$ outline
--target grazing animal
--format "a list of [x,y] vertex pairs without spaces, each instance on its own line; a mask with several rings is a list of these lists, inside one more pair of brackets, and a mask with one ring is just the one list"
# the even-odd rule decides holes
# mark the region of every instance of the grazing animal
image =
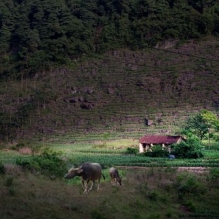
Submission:
[[119,173],[117,169],[113,167],[111,167],[109,171],[111,179],[111,183],[115,182],[113,183],[117,184],[122,185],[122,179],[119,175]]
[[[100,186],[100,180],[102,175],[105,180],[105,176],[102,173],[102,168],[100,164],[99,163],[95,163],[85,162],[80,167],[76,168],[71,168],[65,176],[66,179],[70,179],[76,177],[76,176],[80,176],[82,179],[82,186],[85,190],[84,191],[85,193],[91,191],[95,182],[95,180],[98,180],[98,185],[97,190],[99,190]],[[88,184],[90,181],[92,182],[90,187],[88,190]]]

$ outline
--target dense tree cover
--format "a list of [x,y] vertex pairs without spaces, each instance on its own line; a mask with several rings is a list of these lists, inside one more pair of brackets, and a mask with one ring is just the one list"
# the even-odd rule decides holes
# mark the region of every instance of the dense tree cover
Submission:
[[178,1],[168,0],[67,0],[1,0],[0,5],[0,78],[8,76],[19,76],[19,71],[28,75],[36,71],[48,68],[50,65],[59,64],[57,65],[68,64],[72,59],[76,59],[84,55],[103,52],[109,49],[128,47],[132,49],[136,49],[155,45],[158,41],[168,39],[177,39],[184,40],[194,38],[199,38],[205,35],[219,34],[219,2],[216,0],[180,0]]

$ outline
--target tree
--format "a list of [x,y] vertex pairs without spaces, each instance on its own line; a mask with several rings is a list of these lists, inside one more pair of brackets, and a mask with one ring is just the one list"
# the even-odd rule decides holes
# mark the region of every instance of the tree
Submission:
[[188,3],[196,10],[201,13],[203,13],[207,7],[208,8],[214,6],[216,2],[216,0],[188,0]]
[[201,110],[201,115],[203,119],[209,128],[217,129],[217,128],[219,124],[219,120],[217,114],[213,113],[212,111],[204,110],[202,112]]
[[217,116],[214,112],[206,110],[201,110],[199,113],[192,117],[191,117],[188,119],[184,128],[184,132],[190,132],[195,135],[201,140],[208,135],[208,137],[210,136],[210,132],[215,132],[219,131],[219,120]]

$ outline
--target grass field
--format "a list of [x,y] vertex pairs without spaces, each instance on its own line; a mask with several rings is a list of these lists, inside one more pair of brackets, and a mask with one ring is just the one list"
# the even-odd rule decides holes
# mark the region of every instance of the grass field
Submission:
[[[203,150],[204,158],[196,159],[180,159],[170,160],[166,158],[150,158],[142,156],[127,155],[125,152],[128,147],[137,147],[137,142],[132,139],[126,139],[110,140],[106,138],[100,141],[76,141],[73,143],[42,143],[38,144],[22,143],[20,147],[11,146],[1,147],[0,156],[0,160],[6,171],[5,173],[0,174],[0,211],[1,219],[45,218],[55,218],[59,219],[70,218],[79,219],[83,218],[94,219],[112,219],[116,218],[133,219],[138,219],[195,218],[214,219],[219,218],[219,209],[218,211],[219,199],[218,195],[219,189],[219,174],[218,170],[219,162],[219,151],[216,144],[212,149],[206,146],[206,150]],[[31,159],[45,149],[43,148],[51,149],[51,151],[57,152],[66,165],[66,170],[72,166],[76,166],[85,161],[100,162],[103,167],[103,173],[107,179],[101,181],[101,189],[97,192],[95,187],[89,194],[84,194],[81,185],[81,179],[78,177],[67,181],[62,177],[52,177],[49,175],[45,175],[39,171],[34,172],[23,168],[15,163],[18,158],[25,160]],[[116,166],[122,178],[123,183],[122,187],[110,184],[109,169],[110,166]],[[27,152],[26,146],[34,149],[35,155],[21,152]]]
[[219,218],[218,206],[219,202],[218,193],[218,179],[211,179],[209,174],[205,172],[197,174],[188,172],[179,172],[174,168],[149,168],[119,169],[123,182],[122,186],[111,185],[109,180],[108,171],[104,170],[107,179],[101,181],[101,188],[98,192],[95,187],[89,194],[84,194],[81,185],[79,177],[73,180],[66,181],[62,179],[52,180],[41,175],[36,175],[23,171],[19,168],[14,166],[7,166],[7,174],[0,176],[0,184],[1,188],[0,193],[1,197],[0,202],[0,213],[2,219],[45,218],[74,218],[79,219],[83,218],[98,219],[112,219],[120,218],[125,219],[144,218],[148,219],[157,218],[163,219],[170,218]]

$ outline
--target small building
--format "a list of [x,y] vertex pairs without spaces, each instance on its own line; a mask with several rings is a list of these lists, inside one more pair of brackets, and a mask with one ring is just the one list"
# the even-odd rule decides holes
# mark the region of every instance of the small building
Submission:
[[163,148],[161,149],[167,149],[170,153],[171,151],[171,147],[169,147],[173,144],[176,144],[181,142],[184,138],[181,136],[162,135],[145,135],[139,139],[139,152],[141,153],[149,151],[151,151],[151,148],[155,145],[159,145]]

